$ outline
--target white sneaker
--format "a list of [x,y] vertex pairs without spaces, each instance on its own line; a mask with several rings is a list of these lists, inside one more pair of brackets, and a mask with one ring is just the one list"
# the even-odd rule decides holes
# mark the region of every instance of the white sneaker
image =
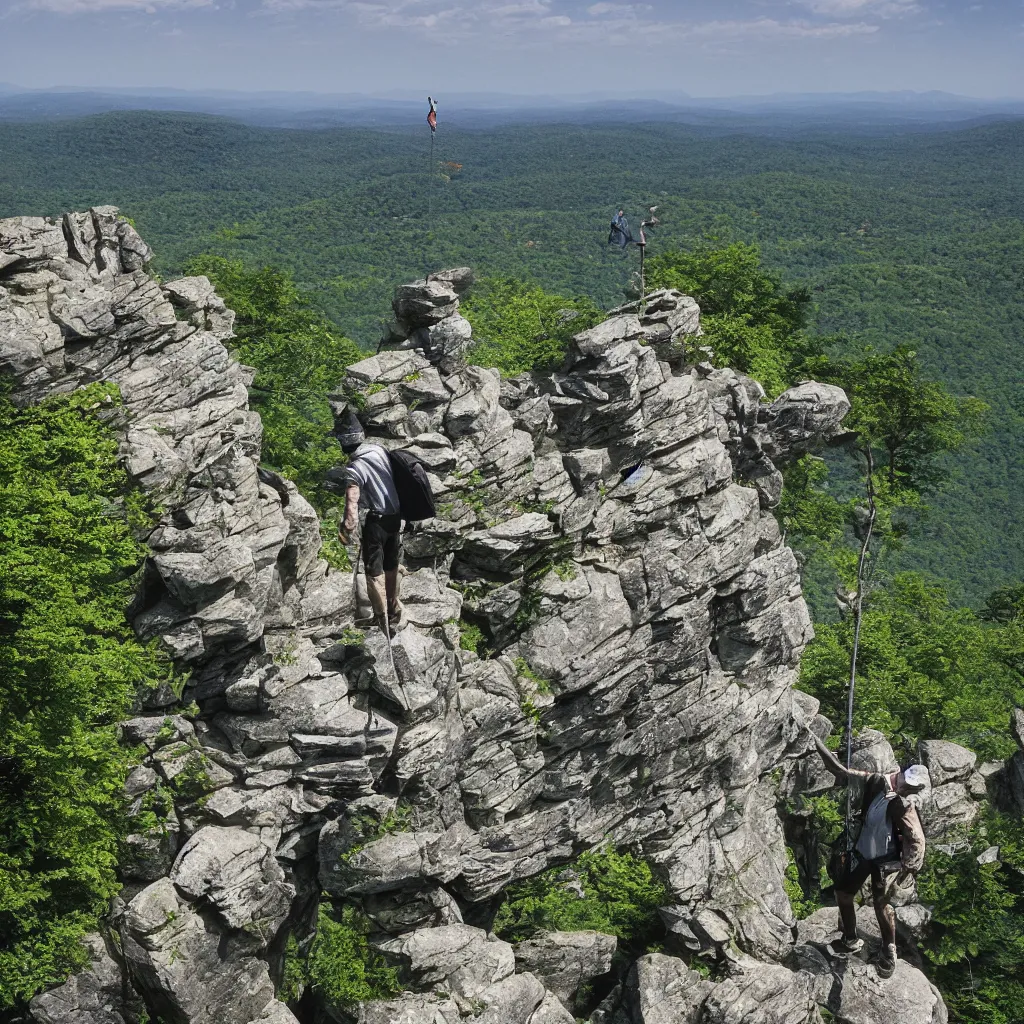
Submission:
[[864,945],[864,940],[858,937],[848,939],[841,937],[828,944],[827,948],[830,954],[837,957],[844,957],[856,954],[862,950]]

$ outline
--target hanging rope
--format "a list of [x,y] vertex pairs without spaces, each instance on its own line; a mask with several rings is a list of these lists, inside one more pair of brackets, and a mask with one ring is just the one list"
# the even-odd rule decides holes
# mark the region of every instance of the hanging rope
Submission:
[[430,141],[427,185],[428,211],[427,221],[425,226],[423,259],[425,280],[429,280],[430,266],[428,251],[429,235],[432,229],[433,221],[433,201],[435,185],[436,167],[434,155],[435,139],[437,129],[436,102],[428,95],[428,102],[430,106],[427,121],[430,128]]
[[[853,717],[856,686],[857,663],[862,622],[865,569],[877,513],[873,477],[873,455],[869,442],[865,451],[867,475],[868,518],[862,541],[858,562],[854,611],[854,635],[848,693],[846,735],[846,769],[852,768]],[[846,824],[849,831],[852,819],[852,796],[851,787],[847,785],[846,816]]]

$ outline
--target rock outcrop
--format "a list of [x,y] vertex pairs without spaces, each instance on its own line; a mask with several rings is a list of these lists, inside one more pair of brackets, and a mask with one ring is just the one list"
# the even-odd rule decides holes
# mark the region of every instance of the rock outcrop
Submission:
[[[509,378],[465,362],[472,331],[457,309],[469,272],[451,270],[398,291],[395,324],[382,351],[349,368],[331,403],[357,407],[370,436],[412,449],[429,465],[440,514],[406,532],[405,619],[390,652],[381,634],[352,631],[363,598],[356,579],[321,560],[318,517],[292,484],[259,465],[261,421],[247,406],[251,372],[228,356],[232,317],[204,277],[159,284],[145,272],[150,250],[112,207],[53,220],[0,221],[0,368],[14,375],[22,403],[102,379],[119,385],[123,405],[109,411],[130,476],[166,510],[150,535],[144,582],[130,614],[139,636],[160,641],[191,674],[182,697],[168,689],[140,696],[139,716],[121,725],[125,740],[149,751],[126,788],[136,807],[165,806],[161,828],[131,837],[123,898],[110,917],[121,951],[33,1004],[38,1021],[67,1004],[77,1024],[109,1024],[129,1018],[115,999],[102,1003],[112,969],[168,1024],[294,1022],[273,993],[288,935],[309,935],[320,890],[359,904],[376,929],[374,944],[398,966],[408,991],[396,1000],[353,1008],[354,1021],[529,1023],[571,1022],[580,984],[608,971],[608,942],[576,934],[512,948],[486,931],[502,889],[606,840],[635,848],[656,866],[671,894],[663,915],[679,948],[716,955],[729,976],[706,982],[677,957],[655,953],[638,961],[591,1019],[617,1023],[814,1021],[823,1005],[851,1024],[877,1019],[834,1000],[837,978],[821,956],[794,944],[795,923],[783,885],[786,855],[777,805],[779,768],[807,752],[804,722],[821,729],[815,702],[793,690],[800,655],[812,634],[795,561],[771,512],[781,495],[781,464],[837,435],[848,404],[839,389],[806,382],[769,403],[753,379],[691,361],[700,313],[692,298],[665,291],[575,337],[563,371]],[[459,620],[482,631],[487,657],[462,649]],[[935,759],[959,786],[961,762],[936,749]]]

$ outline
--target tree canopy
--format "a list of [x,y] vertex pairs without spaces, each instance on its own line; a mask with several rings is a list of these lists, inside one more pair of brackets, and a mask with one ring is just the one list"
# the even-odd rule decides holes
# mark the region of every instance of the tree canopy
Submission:
[[119,401],[114,387],[97,384],[27,409],[16,409],[5,392],[0,393],[0,1008],[9,1008],[32,996],[41,987],[61,980],[84,960],[80,936],[95,925],[119,887],[116,871],[128,814],[121,787],[134,755],[117,743],[117,722],[128,715],[136,694],[174,678],[168,662],[136,639],[125,617],[144,552],[131,531],[147,522],[147,510],[117,461],[118,442],[101,420]]
[[326,497],[322,487],[324,475],[341,457],[340,449],[329,433],[333,424],[326,396],[340,381],[346,366],[366,356],[358,347],[335,329],[325,315],[304,300],[290,274],[271,267],[249,268],[241,261],[206,255],[189,262],[188,273],[208,276],[228,306],[235,311],[236,356],[258,370],[250,391],[252,405],[261,415],[263,426],[262,461],[290,478],[321,508]]

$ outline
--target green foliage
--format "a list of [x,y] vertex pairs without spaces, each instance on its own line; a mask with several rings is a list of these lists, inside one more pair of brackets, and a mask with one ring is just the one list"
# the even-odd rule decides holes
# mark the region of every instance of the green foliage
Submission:
[[514,662],[517,674],[531,681],[534,685],[537,693],[544,695],[551,695],[552,689],[550,681],[540,676],[532,670],[524,658],[518,657]]
[[[858,666],[858,687],[854,728],[874,727],[902,740],[911,750],[919,739],[944,738],[966,745],[986,758],[1005,757],[1015,748],[1009,732],[1009,709],[1024,701],[1024,677],[1021,673],[1024,636],[1021,622],[987,623],[969,609],[952,605],[945,588],[916,574],[898,574],[887,587],[872,594],[864,610]],[[816,625],[816,637],[802,659],[800,687],[822,700],[822,712],[836,721],[844,721],[853,626],[850,618],[837,623]]]
[[535,724],[539,724],[541,720],[541,713],[531,697],[524,697],[520,703],[521,710],[525,718]]
[[188,273],[208,276],[226,303],[236,313],[237,357],[258,370],[250,391],[254,408],[260,413],[263,424],[262,460],[291,479],[321,509],[331,501],[321,486],[326,472],[341,459],[340,449],[329,433],[333,423],[326,396],[340,381],[346,366],[364,357],[356,345],[338,333],[323,313],[309,305],[301,296],[290,274],[270,267],[253,270],[240,261],[205,254],[188,262]]
[[798,869],[791,850],[787,846],[787,865],[783,880],[783,886],[797,919],[802,920],[808,917],[821,907],[820,902],[812,896],[808,898],[805,894],[800,882]]
[[84,953],[77,940],[95,922],[119,887],[115,875],[120,840],[127,830],[122,786],[132,755],[117,744],[115,723],[129,712],[135,692],[169,680],[170,665],[136,640],[124,617],[144,551],[132,537],[132,527],[146,523],[145,508],[118,463],[118,442],[96,413],[114,409],[118,394],[111,386],[96,385],[21,411],[0,393],[0,774],[0,1007],[10,1007],[82,965]]
[[461,649],[473,652],[483,657],[485,652],[486,638],[482,630],[478,625],[459,619],[458,625],[460,636],[459,644]]
[[307,977],[329,1003],[342,1008],[363,1000],[386,999],[400,991],[397,971],[389,966],[385,958],[371,949],[368,942],[369,922],[352,906],[344,905],[331,909],[327,904],[320,904],[317,932],[306,966]]
[[485,278],[476,285],[461,310],[471,324],[476,342],[469,356],[478,365],[498,367],[507,377],[526,371],[556,369],[565,359],[570,338],[604,320],[604,314],[591,300],[584,298],[570,299],[546,292],[543,288],[511,278]]
[[293,933],[288,938],[284,953],[282,979],[276,993],[279,1000],[288,1003],[293,1003],[300,999],[307,981],[307,959],[302,956],[297,939]]
[[532,878],[514,883],[506,888],[506,900],[500,908],[493,925],[494,932],[508,941],[521,941],[541,930],[594,930],[617,936],[626,947],[642,950],[658,936],[660,927],[657,909],[669,899],[664,885],[655,878],[648,863],[630,854],[605,847],[582,853],[569,868],[551,868]]
[[805,332],[810,310],[810,292],[802,286],[783,289],[779,278],[765,269],[758,245],[737,242],[717,248],[705,242],[690,252],[677,251],[661,254],[649,260],[648,288],[675,288],[695,297],[701,306],[704,336],[699,343],[712,347],[717,365],[730,366],[751,375],[761,382],[770,396],[779,393],[793,382],[798,368],[809,355],[819,352],[820,343],[813,341]]
[[812,358],[804,364],[808,373],[824,382],[842,386],[852,405],[843,423],[852,437],[832,459],[842,499],[831,489],[826,462],[806,456],[786,472],[787,489],[780,509],[783,525],[811,561],[806,573],[812,605],[820,615],[824,604],[822,592],[837,576],[847,589],[867,593],[876,581],[879,559],[897,553],[928,511],[923,498],[942,484],[949,456],[959,451],[980,434],[987,410],[978,400],[952,395],[945,386],[925,376],[914,352],[899,347],[886,355],[869,352],[855,359]]
[[944,456],[959,452],[981,434],[989,406],[975,398],[954,396],[946,386],[925,376],[916,352],[902,344],[886,354],[868,351],[858,358],[834,359],[820,357],[810,360],[805,368],[813,378],[843,387],[852,406],[843,427],[858,434],[859,444],[874,449],[879,470],[879,492],[888,496],[891,502],[899,502],[906,492],[920,493],[934,487],[944,479],[948,468],[942,461]]
[[[1020,1024],[1024,1016],[1024,822],[991,812],[975,831],[970,849],[954,856],[931,848],[918,884],[920,899],[933,910],[933,924],[923,948],[951,1011],[951,1020],[972,1024]],[[999,846],[1000,860],[982,865],[976,855],[991,845]]]

